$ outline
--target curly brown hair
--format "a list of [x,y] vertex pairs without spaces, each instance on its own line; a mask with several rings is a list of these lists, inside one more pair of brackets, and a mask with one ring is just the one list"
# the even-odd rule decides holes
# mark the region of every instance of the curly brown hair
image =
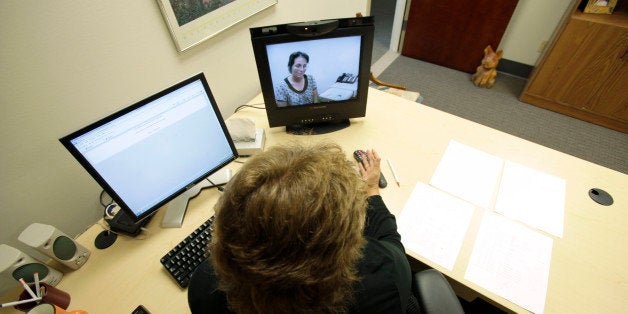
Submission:
[[366,186],[340,147],[332,143],[321,143],[308,146],[294,144],[274,147],[251,158],[229,182],[215,208],[214,232],[210,248],[212,262],[219,280],[219,288],[225,291],[230,308],[239,313],[345,312],[353,297],[353,284],[360,279],[357,272],[357,262],[362,256],[362,249],[366,244],[363,234],[367,204]]

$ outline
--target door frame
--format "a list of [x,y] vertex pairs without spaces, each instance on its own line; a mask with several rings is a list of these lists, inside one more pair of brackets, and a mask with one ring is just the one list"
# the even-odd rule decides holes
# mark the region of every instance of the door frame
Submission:
[[396,3],[394,16],[391,35],[390,40],[390,45],[389,49],[395,52],[400,53],[400,47],[401,37],[406,8],[408,0],[396,0]]

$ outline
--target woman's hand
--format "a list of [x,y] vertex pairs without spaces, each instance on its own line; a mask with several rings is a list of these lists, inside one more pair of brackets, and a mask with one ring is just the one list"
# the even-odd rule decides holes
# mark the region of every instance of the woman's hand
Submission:
[[366,155],[361,153],[362,161],[358,165],[362,179],[366,182],[368,189],[368,196],[376,195],[380,195],[379,184],[379,179],[381,170],[380,167],[381,158],[380,157],[375,150],[371,149],[366,151]]

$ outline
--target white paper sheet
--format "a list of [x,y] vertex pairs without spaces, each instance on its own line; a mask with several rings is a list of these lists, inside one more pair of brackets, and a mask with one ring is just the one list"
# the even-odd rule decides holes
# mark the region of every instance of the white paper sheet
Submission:
[[423,183],[418,182],[398,218],[398,229],[402,237],[402,242],[407,249],[419,254],[447,269],[452,271],[474,211],[474,205],[431,187]]
[[506,216],[557,236],[563,237],[566,183],[564,179],[509,161],[505,165],[495,206],[496,211]]
[[479,230],[465,276],[466,279],[526,309],[536,313],[543,313],[547,289],[553,241],[551,238],[495,213],[487,212],[484,216]]
[[452,140],[449,144],[430,181],[431,185],[479,206],[480,208],[490,209],[493,198],[496,192],[503,165],[503,159]]

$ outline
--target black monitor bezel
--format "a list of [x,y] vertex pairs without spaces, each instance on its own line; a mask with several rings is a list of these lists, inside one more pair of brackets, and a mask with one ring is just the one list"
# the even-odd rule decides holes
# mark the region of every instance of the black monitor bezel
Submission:
[[[274,127],[327,123],[335,123],[366,116],[366,110],[374,34],[374,18],[370,17],[364,17],[348,18],[285,24],[252,28],[250,30],[252,43],[269,126]],[[318,103],[288,107],[279,107],[276,102],[266,47],[273,44],[301,41],[311,39],[322,39],[343,37],[361,35],[360,59],[357,97],[348,100]],[[325,29],[328,25],[332,25],[333,29]]]
[[[216,102],[203,73],[202,72],[195,75],[131,105],[90,124],[59,139],[62,144],[104,190],[130,217],[136,221],[143,220],[158,211],[162,206],[191,188],[212,174],[224,167],[231,162],[238,158],[238,154]],[[148,209],[138,216],[133,212],[119,195],[78,150],[71,142],[74,139],[141,107],[182,87],[200,80],[209,99],[212,107],[216,114],[222,130],[226,137],[232,152],[232,156],[217,166],[196,178],[177,191]]]

